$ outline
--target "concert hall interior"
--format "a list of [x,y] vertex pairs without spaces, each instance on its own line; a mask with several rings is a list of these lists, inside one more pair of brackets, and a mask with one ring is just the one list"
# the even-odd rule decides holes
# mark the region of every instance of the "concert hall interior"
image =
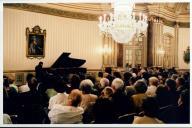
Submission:
[[115,0],[115,3],[19,3],[4,3],[3,6],[3,111],[3,124],[10,124],[102,124],[190,124],[190,15],[190,2],[179,2],[163,3],[153,2],[139,3],[132,1],[126,2]]

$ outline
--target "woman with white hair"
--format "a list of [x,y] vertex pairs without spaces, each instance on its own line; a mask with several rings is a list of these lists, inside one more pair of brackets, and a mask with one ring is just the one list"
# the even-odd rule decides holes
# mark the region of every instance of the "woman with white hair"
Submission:
[[83,93],[81,105],[80,106],[85,110],[90,103],[95,102],[98,97],[96,95],[92,94],[91,93],[92,89],[94,85],[92,81],[88,79],[84,79],[86,80],[81,81],[80,85],[80,89],[82,92]]

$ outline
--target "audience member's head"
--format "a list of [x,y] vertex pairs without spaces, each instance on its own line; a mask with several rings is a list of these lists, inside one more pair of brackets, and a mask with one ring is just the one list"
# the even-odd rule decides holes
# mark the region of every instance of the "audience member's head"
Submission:
[[129,80],[132,76],[133,75],[129,72],[126,72],[123,74],[125,86],[128,86],[129,84]]
[[101,97],[105,98],[109,98],[112,97],[113,93],[114,93],[112,88],[110,87],[105,87],[102,92],[101,95]]
[[93,75],[89,75],[85,78],[91,80],[94,85],[96,81],[96,79]]
[[109,74],[105,72],[104,74],[103,72],[103,77],[106,78],[107,78],[107,77]]
[[110,85],[108,84],[110,84],[108,79],[106,78],[101,78],[100,83],[100,87],[99,85],[100,89],[106,88],[104,87],[108,86]]
[[142,106],[143,112],[144,110],[144,115],[148,116],[149,117],[157,117],[159,109],[159,107],[157,101],[154,97],[147,97],[147,98],[143,100]]
[[157,86],[158,86],[159,82],[159,80],[155,77],[150,77],[149,80],[149,85],[152,86],[150,85]]
[[178,77],[176,80],[176,87],[183,86],[185,85],[185,79],[181,77]]
[[9,87],[9,82],[8,77],[4,76],[3,77],[3,86],[6,87],[4,88]]
[[81,91],[77,90],[79,89],[76,89],[72,90],[68,97],[68,101],[70,106],[78,107],[80,104],[82,100],[82,95]]
[[172,74],[171,79],[175,80],[179,77],[178,76],[177,74]]
[[169,91],[173,92],[176,91],[176,82],[173,80],[169,78],[167,80],[166,78],[165,85],[168,87]]
[[136,91],[134,87],[135,86],[126,86],[125,89],[125,94],[129,97],[130,97],[136,93]]
[[90,94],[92,90],[93,85],[94,86],[93,82],[89,79],[84,79],[86,80],[81,81],[80,86],[80,90],[82,90],[83,94]]
[[132,77],[129,79],[129,83],[130,85],[134,85],[137,80],[135,77]]
[[73,74],[70,78],[69,82],[70,82],[72,89],[79,89],[80,83],[80,78],[77,74]]
[[41,66],[43,66],[43,62],[40,61],[39,64]]
[[27,73],[26,80],[27,82],[31,82],[29,81],[35,76],[33,74],[29,73],[28,75]]
[[28,86],[30,89],[30,91],[32,91],[36,90],[38,83],[35,77],[32,77],[30,81],[28,82]]
[[146,83],[142,80],[137,80],[135,84],[134,85],[136,92],[137,93],[145,93],[147,91],[147,87]]
[[114,90],[114,91],[123,89],[124,88],[124,84],[123,80],[122,80],[119,78],[115,78],[112,82],[112,87]]
[[64,93],[67,89],[67,87],[64,81],[60,80],[62,81],[56,82],[58,83],[54,85],[54,90],[58,93]]
[[102,77],[101,78],[103,77],[103,72],[98,72],[98,77]]
[[121,80],[121,76],[120,72],[114,72],[113,75],[115,78],[120,78]]
[[141,77],[148,81],[149,75],[147,72],[143,72],[141,76],[143,76]]
[[112,72],[112,68],[110,67],[106,67],[105,70],[106,73],[111,74]]

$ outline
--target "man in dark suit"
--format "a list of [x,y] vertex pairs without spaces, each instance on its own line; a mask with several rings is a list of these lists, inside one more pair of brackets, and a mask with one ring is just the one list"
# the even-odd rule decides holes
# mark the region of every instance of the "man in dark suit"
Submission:
[[43,62],[39,62],[39,63],[35,68],[36,78],[38,82],[42,82],[43,76],[43,71],[42,66],[43,68]]

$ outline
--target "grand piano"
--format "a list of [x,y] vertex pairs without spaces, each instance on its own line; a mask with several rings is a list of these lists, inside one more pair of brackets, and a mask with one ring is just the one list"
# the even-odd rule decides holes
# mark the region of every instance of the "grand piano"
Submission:
[[57,74],[58,76],[58,74],[62,76],[68,76],[70,74],[75,74],[82,75],[86,74],[87,69],[82,67],[81,66],[87,61],[82,59],[71,58],[68,56],[72,53],[67,53],[63,52],[59,57],[53,64],[50,68],[44,68],[43,70],[49,73]]

